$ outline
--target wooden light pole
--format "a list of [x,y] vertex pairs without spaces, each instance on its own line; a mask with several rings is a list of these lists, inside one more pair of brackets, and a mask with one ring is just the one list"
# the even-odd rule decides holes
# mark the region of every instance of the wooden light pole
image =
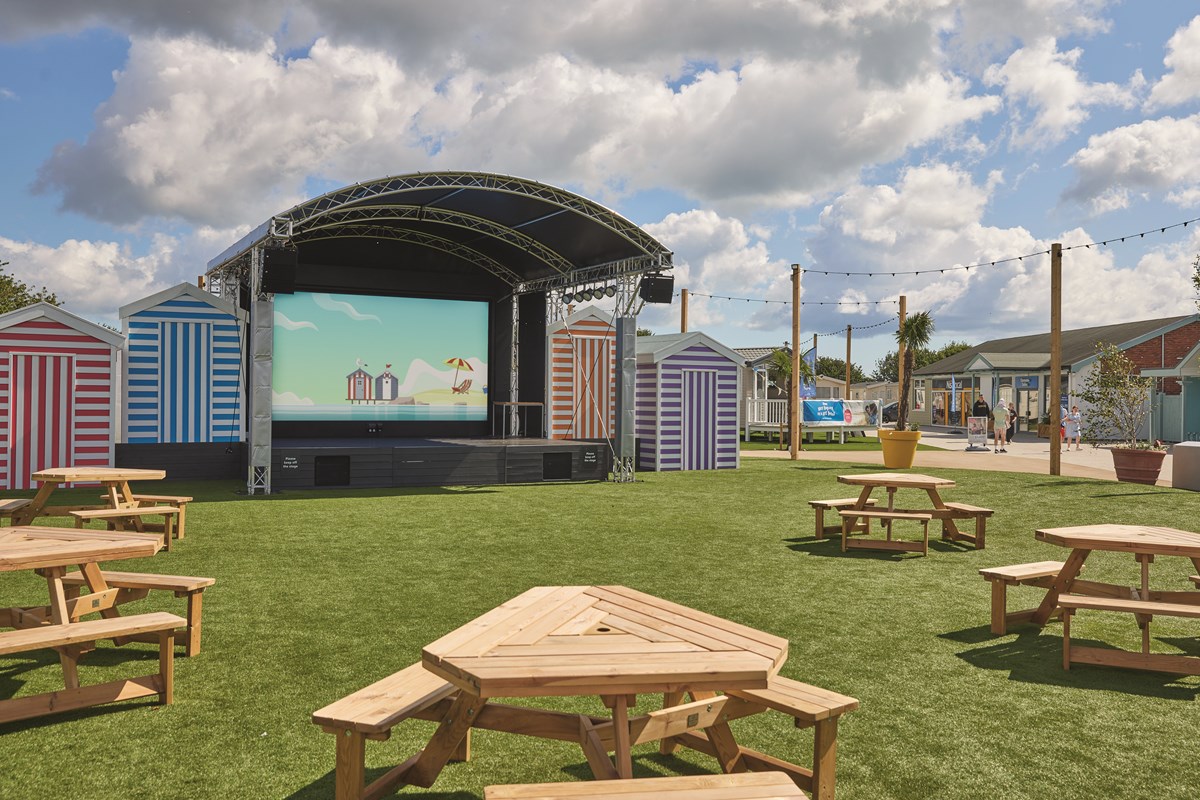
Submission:
[[688,306],[689,292],[686,288],[681,290],[681,333],[686,333],[688,330]]
[[[904,366],[905,346],[902,340],[898,344],[897,376],[898,374],[898,411],[902,400],[899,394],[903,391],[904,375]],[[906,296],[902,295],[899,298],[899,330],[903,330],[906,318]]]
[[799,264],[792,264],[792,271],[792,360],[792,366],[789,392],[791,397],[789,427],[789,451],[791,460],[798,460],[800,433],[800,399],[799,395],[800,357],[799,335],[800,331],[800,283],[801,273]]
[[1061,375],[1062,371],[1061,332],[1062,247],[1060,243],[1053,243],[1051,249],[1051,281],[1050,314],[1051,339],[1049,376],[1050,386],[1049,400],[1050,440],[1050,460],[1049,475],[1061,475],[1061,438],[1059,434],[1061,423]]
[[845,392],[845,399],[851,399],[851,380],[852,376],[851,369],[851,334],[852,328],[849,324],[846,329],[846,360],[845,381],[846,385]]

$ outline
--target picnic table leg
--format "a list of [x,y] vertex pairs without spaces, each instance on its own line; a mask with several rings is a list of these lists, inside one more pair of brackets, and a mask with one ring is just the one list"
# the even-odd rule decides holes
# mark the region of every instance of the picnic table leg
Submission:
[[[70,622],[67,606],[65,591],[62,580],[66,570],[60,566],[44,568],[43,573],[47,581],[50,600],[50,612],[52,621],[56,624],[66,624]],[[64,684],[67,689],[75,689],[79,688],[77,665],[77,653],[68,647],[56,648],[58,653],[64,676]]]
[[606,749],[591,720],[586,715],[580,715],[580,738],[579,742],[594,776],[598,780],[614,780],[620,778],[617,770],[609,756]]
[[835,791],[836,769],[836,745],[838,717],[832,717],[816,723],[814,731],[814,752],[811,793],[814,800],[833,800]]
[[629,704],[627,695],[616,695],[612,706],[613,718],[614,744],[615,745],[614,760],[619,777],[625,779],[632,779],[632,771],[630,733],[628,715],[628,708]]
[[[740,749],[727,722],[719,722],[702,730],[712,745],[723,774],[738,773],[749,771]],[[689,693],[693,701],[713,699],[717,696],[716,692],[710,691],[694,691]]]
[[400,778],[402,782],[426,788],[430,787],[455,752],[487,700],[464,691],[459,693],[430,741]]
[[348,730],[338,732],[336,744],[335,779],[335,800],[362,800],[365,778],[365,737],[360,733]]
[[[663,700],[663,708],[670,708],[680,704],[684,696],[684,692],[665,692]],[[678,743],[673,739],[664,739],[660,741],[659,753],[663,755],[671,755],[678,749]]]
[[1082,568],[1084,562],[1091,551],[1087,549],[1074,549],[1066,561],[1030,620],[1031,623],[1040,627],[1045,625],[1047,621],[1056,608],[1059,595],[1068,590]]
[[[941,521],[942,525],[942,539],[958,540],[960,533],[955,522],[951,517],[943,517]],[[934,508],[940,510],[945,510],[946,506],[937,489],[933,487],[925,489]],[[977,537],[978,535],[978,524],[977,526]]]
[[41,481],[35,496],[30,504],[14,512],[12,519],[12,526],[31,524],[45,506],[57,484],[53,482]]

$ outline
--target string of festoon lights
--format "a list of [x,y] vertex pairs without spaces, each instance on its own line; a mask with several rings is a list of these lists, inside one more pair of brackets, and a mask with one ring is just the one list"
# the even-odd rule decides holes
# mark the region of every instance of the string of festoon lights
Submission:
[[[970,264],[945,267],[911,270],[846,271],[799,267],[800,273],[846,276],[888,276],[938,274],[956,271],[964,271],[1022,261],[1028,258],[1034,258],[1049,255],[1051,251],[1047,249],[1029,253]],[[1133,239],[1144,239],[1146,235],[1163,234],[1175,228],[1186,228],[1189,224],[1200,222],[1200,217],[1187,220],[1138,232],[1095,241],[1063,246],[1062,252],[1078,249],[1087,249],[1123,243]]]
[[[727,296],[699,293],[688,291],[689,298],[700,297],[715,299],[720,299],[739,302],[772,304],[791,305],[791,301]],[[897,304],[899,299],[890,299],[888,300],[841,301],[801,301],[800,305],[838,305],[855,306],[889,304]],[[675,297],[681,296],[676,292]]]

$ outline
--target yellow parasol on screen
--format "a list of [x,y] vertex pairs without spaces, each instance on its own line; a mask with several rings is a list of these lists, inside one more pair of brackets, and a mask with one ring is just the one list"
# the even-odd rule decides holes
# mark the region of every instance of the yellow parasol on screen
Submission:
[[460,370],[473,371],[473,367],[464,359],[456,357],[445,360],[444,363],[455,367],[455,375],[451,385],[456,387],[458,374]]

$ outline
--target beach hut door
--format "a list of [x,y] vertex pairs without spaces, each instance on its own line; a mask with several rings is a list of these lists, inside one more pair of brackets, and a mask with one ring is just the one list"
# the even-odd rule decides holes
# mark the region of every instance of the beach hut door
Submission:
[[160,442],[206,442],[212,440],[210,381],[212,350],[210,325],[206,323],[166,322],[161,325],[161,345],[159,430]]
[[72,356],[66,355],[12,354],[10,382],[9,440],[7,450],[7,479],[3,487],[10,489],[32,488],[31,474],[43,469],[73,465],[74,412],[74,368]]
[[682,374],[681,457],[683,470],[715,469],[717,465],[716,441],[717,423],[717,372],[710,370],[683,370]]

